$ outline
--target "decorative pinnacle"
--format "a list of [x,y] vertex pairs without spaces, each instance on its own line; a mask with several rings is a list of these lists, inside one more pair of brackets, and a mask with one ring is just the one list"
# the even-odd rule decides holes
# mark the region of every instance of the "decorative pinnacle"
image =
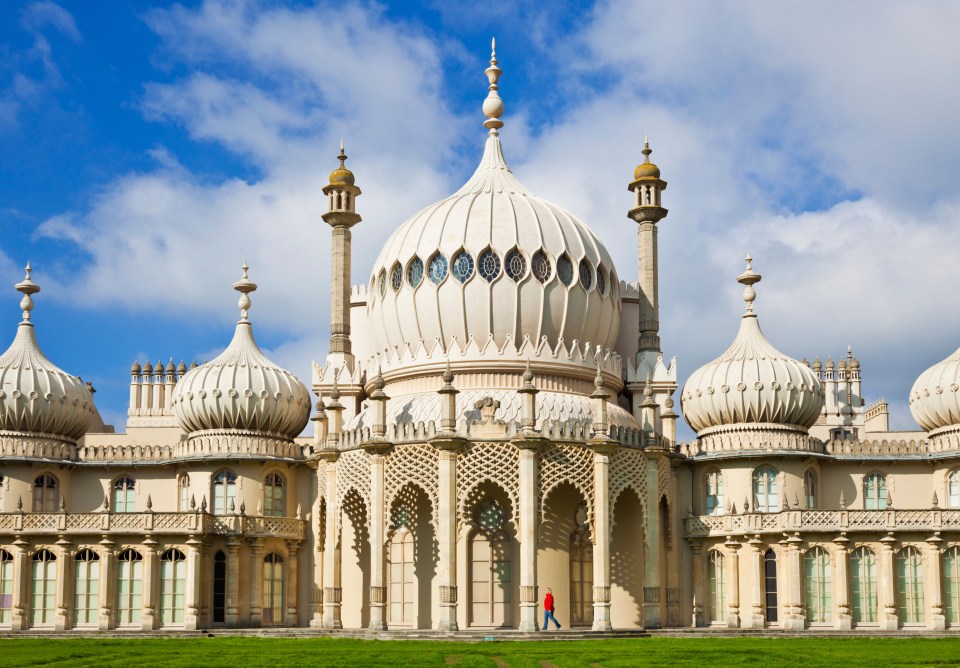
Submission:
[[257,285],[249,280],[248,275],[249,267],[244,259],[242,267],[242,276],[241,280],[233,284],[233,289],[241,293],[241,297],[238,301],[238,305],[241,311],[241,321],[248,321],[248,312],[251,307],[251,301],[249,295],[257,289]]
[[648,135],[645,132],[644,137],[644,147],[641,152],[644,156],[644,164],[651,164],[650,162],[649,155],[653,152],[649,145]]
[[443,382],[447,385],[451,385],[454,380],[454,376],[451,367],[449,357],[446,362],[446,367],[444,373],[442,377]]
[[504,104],[498,93],[498,81],[503,71],[498,66],[495,48],[495,38],[492,38],[490,66],[484,71],[489,81],[488,95],[482,106],[483,112],[487,119],[483,125],[490,130],[490,135],[498,135],[498,129],[503,127],[503,122],[499,119],[504,111]]
[[377,391],[382,391],[385,385],[385,382],[383,377],[381,369],[378,364],[378,372],[374,380],[374,386]]
[[526,364],[525,370],[522,377],[525,384],[531,384],[534,378],[532,370],[530,358],[528,356]]
[[746,309],[745,316],[753,316],[753,303],[756,298],[756,292],[752,286],[760,281],[762,276],[751,269],[752,257],[748,254],[746,258],[746,268],[745,272],[737,277],[737,281],[745,286],[742,297],[746,304]]
[[20,304],[22,311],[23,322],[30,322],[30,312],[34,308],[34,304],[31,295],[40,292],[40,287],[31,280],[31,273],[32,269],[29,261],[25,268],[25,277],[23,281],[15,285],[15,289],[24,295]]
[[594,380],[594,384],[597,390],[602,390],[604,386],[604,381],[603,379],[601,365],[599,355],[597,358],[597,372]]
[[341,137],[340,148],[340,152],[337,159],[340,161],[340,169],[345,169],[345,162],[348,157],[345,153],[344,141]]

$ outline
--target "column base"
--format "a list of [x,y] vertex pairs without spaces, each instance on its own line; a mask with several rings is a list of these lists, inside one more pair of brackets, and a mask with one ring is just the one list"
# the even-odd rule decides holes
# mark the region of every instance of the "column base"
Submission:
[[101,611],[98,617],[97,629],[101,631],[106,631],[112,629],[112,615],[110,611]]
[[754,613],[748,618],[744,620],[743,628],[754,629],[764,629],[766,622],[765,618],[763,614]]
[[694,606],[691,618],[691,627],[696,628],[701,627],[705,625],[703,619],[703,612],[701,606]]
[[453,605],[441,606],[440,611],[440,617],[438,623],[437,629],[442,632],[459,632],[459,627],[457,619],[457,605]]
[[155,630],[157,627],[157,619],[153,608],[145,608],[142,615],[141,622],[141,630],[148,631]]
[[387,625],[385,621],[385,606],[381,603],[371,604],[370,611],[370,619],[367,628],[370,631],[378,632],[387,630]]
[[883,618],[880,621],[880,628],[883,630],[889,630],[894,631],[899,630],[899,618],[894,614],[884,614]]
[[12,617],[11,626],[11,631],[21,631],[26,630],[25,617],[22,611],[15,611]]
[[945,616],[941,614],[935,614],[931,615],[931,619],[928,627],[930,630],[941,631],[946,629],[945,621]]
[[643,609],[643,628],[648,629],[657,629],[662,628],[662,623],[661,619],[659,601],[644,604]]
[[65,615],[57,614],[54,621],[54,631],[64,631],[68,629],[67,619]]
[[610,603],[594,603],[594,621],[592,627],[592,631],[608,632],[613,630],[611,619]]
[[802,630],[806,629],[805,620],[802,616],[792,615],[786,615],[780,627],[785,630]]
[[520,616],[519,631],[530,633],[539,631],[537,616],[537,603],[521,603]]
[[852,630],[852,615],[840,615],[836,621],[834,627],[837,630],[843,630],[847,631]]
[[732,612],[727,614],[726,621],[727,627],[733,629],[740,628],[740,618],[738,613]]
[[322,627],[329,629],[342,629],[343,627],[340,615],[340,606],[326,605],[324,609]]

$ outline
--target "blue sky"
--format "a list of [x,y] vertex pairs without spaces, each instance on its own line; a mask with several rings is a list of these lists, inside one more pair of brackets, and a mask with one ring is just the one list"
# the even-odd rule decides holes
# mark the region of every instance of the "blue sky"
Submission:
[[666,355],[678,357],[681,378],[723,351],[736,332],[740,289],[734,281],[749,250],[764,278],[756,305],[769,340],[793,357],[839,356],[850,343],[862,361],[865,393],[892,401],[895,426],[912,427],[905,397],[916,375],[960,345],[956,250],[960,237],[960,89],[952,85],[960,60],[952,28],[960,23],[957,3],[694,2],[502,3],[399,2],[389,3],[209,1],[182,3],[7,2],[0,28],[0,285],[11,286],[0,302],[0,333],[11,339],[20,314],[12,287],[29,259],[43,288],[34,315],[43,349],[56,364],[93,382],[106,420],[122,424],[132,360],[208,359],[228,342],[236,313],[232,284],[245,257],[259,285],[251,313],[261,343],[275,359],[308,381],[310,361],[324,357],[328,324],[328,232],[322,222],[322,186],[343,136],[361,187],[364,222],[355,231],[355,283],[363,282],[383,238],[410,214],[458,187],[471,172],[482,150],[481,103],[490,35],[497,35],[506,110],[503,144],[514,171],[533,191],[566,207],[595,229],[610,249],[622,278],[635,276],[635,226],[624,216],[630,203],[626,187],[647,131],[669,187],[664,198],[672,213],[661,225],[662,338]]

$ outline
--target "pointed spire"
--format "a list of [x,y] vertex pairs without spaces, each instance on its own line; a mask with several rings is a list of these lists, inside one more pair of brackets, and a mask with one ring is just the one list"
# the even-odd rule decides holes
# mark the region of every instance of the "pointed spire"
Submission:
[[841,490],[839,503],[840,507],[840,509],[846,509],[846,505],[845,496],[843,490]]
[[753,310],[753,303],[756,298],[756,294],[753,285],[761,281],[762,275],[755,273],[752,269],[752,258],[749,253],[746,257],[746,271],[737,277],[737,281],[745,286],[742,297],[746,304],[746,310],[743,317],[756,317]]
[[241,321],[245,322],[248,321],[248,312],[251,307],[251,301],[249,295],[257,289],[257,285],[249,280],[248,275],[249,267],[244,259],[242,267],[242,277],[240,281],[234,283],[233,288],[242,294],[238,301],[238,305],[241,311]]
[[644,147],[641,152],[644,156],[644,160],[643,164],[652,164],[649,157],[652,152],[649,144],[649,140],[646,131],[644,134]]
[[21,300],[20,306],[22,310],[23,323],[29,323],[30,319],[30,313],[34,307],[32,295],[40,292],[40,287],[31,280],[31,264],[28,262],[25,268],[25,279],[15,285],[15,289],[25,296]]
[[190,502],[190,508],[191,510],[195,510],[197,506],[195,499],[195,495],[191,495]]
[[18,496],[18,500],[16,505],[16,509],[19,511],[23,511],[23,507],[22,496]]
[[146,509],[149,511],[153,510],[152,509],[152,498],[150,494],[149,493],[146,502]]
[[504,104],[498,93],[498,81],[503,71],[498,66],[496,55],[494,37],[491,44],[491,53],[490,66],[484,71],[489,81],[488,95],[483,104],[483,112],[487,119],[483,126],[489,129],[491,135],[498,135],[499,128],[503,127],[503,122],[499,120],[504,111]]
[[245,515],[245,502],[243,501],[241,501],[240,508],[240,516]]
[[933,491],[932,500],[932,506],[933,508],[937,508],[939,506],[939,502],[938,497],[936,490]]

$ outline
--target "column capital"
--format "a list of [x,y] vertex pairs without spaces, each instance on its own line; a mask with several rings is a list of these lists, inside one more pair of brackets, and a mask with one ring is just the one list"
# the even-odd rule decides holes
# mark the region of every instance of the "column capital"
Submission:
[[549,444],[549,439],[541,435],[527,434],[520,434],[509,441],[521,452],[526,451],[534,453]]
[[340,451],[330,448],[324,448],[317,451],[316,456],[319,459],[324,461],[329,464],[335,464],[338,460],[340,455]]
[[432,446],[443,452],[447,452],[455,454],[459,454],[467,444],[467,439],[456,436],[442,434],[429,439],[429,442]]
[[388,454],[393,447],[392,443],[385,438],[377,437],[373,437],[363,442],[359,445],[366,453],[372,457],[383,457]]
[[619,447],[619,443],[615,440],[606,435],[592,438],[586,442],[586,446],[592,450],[597,455],[611,456]]

